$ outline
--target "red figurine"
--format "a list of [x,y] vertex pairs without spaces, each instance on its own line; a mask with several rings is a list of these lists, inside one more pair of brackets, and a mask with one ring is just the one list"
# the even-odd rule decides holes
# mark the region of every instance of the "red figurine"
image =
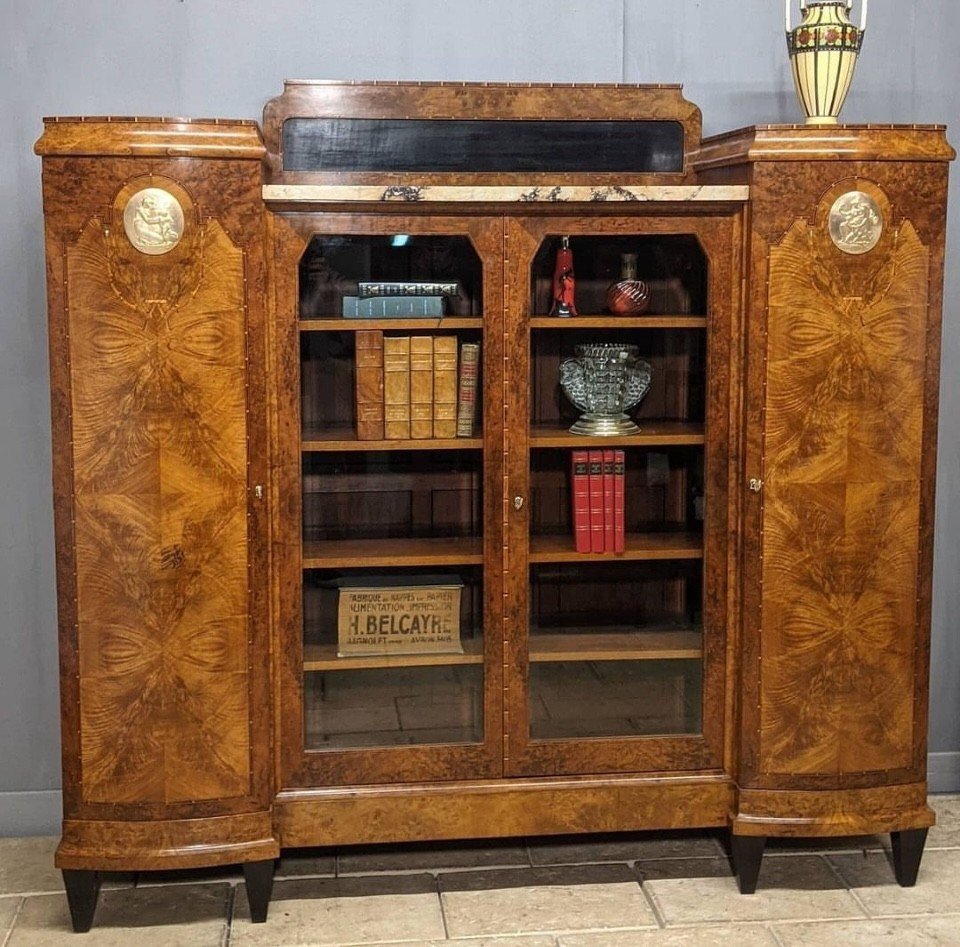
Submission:
[[550,314],[561,317],[578,316],[575,304],[575,281],[573,267],[573,255],[569,245],[569,237],[563,236],[561,246],[557,252],[553,280],[553,303]]

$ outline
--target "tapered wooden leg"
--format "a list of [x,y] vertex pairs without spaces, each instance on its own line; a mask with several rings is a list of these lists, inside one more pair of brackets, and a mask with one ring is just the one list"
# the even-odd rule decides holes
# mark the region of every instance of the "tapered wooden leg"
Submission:
[[73,928],[76,933],[87,933],[91,928],[97,903],[100,886],[99,872],[89,870],[77,870],[63,869],[62,874]]
[[262,861],[243,863],[243,870],[251,918],[253,923],[265,923],[271,896],[275,864],[273,858]]
[[731,851],[734,870],[737,876],[740,894],[755,894],[766,839],[762,836],[745,836],[732,834],[731,839]]
[[894,868],[897,882],[901,887],[913,887],[916,883],[921,859],[928,831],[926,828],[891,833]]

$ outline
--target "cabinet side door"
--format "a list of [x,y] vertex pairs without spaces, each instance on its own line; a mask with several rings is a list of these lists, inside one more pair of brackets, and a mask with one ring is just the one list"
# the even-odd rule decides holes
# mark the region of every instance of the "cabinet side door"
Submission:
[[[140,130],[130,122],[129,135],[191,136],[199,154],[182,157],[119,157],[116,126],[103,129],[105,154],[95,155],[97,124],[84,125],[69,145],[49,131],[42,141],[51,333],[66,820],[58,862],[64,868],[159,867],[270,857],[269,780],[266,458],[264,391],[262,213],[259,195],[259,144],[255,127],[239,126],[233,132],[247,143],[222,159],[204,153],[226,129],[157,123]],[[215,817],[216,829],[203,832],[204,852],[194,846],[198,818]]]
[[886,147],[895,153],[897,135],[864,130],[854,141],[864,160],[782,160],[756,164],[753,171],[752,316],[749,320],[744,587],[744,680],[740,820],[736,830],[773,834],[836,834],[843,831],[890,831],[930,824],[925,797],[931,554],[946,165],[941,161],[875,161]]

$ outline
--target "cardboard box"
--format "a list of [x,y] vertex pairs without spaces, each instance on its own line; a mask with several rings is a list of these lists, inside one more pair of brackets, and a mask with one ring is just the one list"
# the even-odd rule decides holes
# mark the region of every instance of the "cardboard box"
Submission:
[[338,656],[419,654],[430,653],[463,653],[460,637],[460,614],[462,583],[446,576],[414,581],[405,576],[401,578],[378,577],[363,581],[351,580],[339,588],[338,613]]

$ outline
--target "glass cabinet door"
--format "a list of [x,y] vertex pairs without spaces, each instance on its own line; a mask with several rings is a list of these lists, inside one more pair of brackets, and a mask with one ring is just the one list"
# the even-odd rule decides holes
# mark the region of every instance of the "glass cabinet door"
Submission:
[[292,786],[494,776],[501,772],[501,665],[502,542],[496,479],[503,414],[482,395],[484,387],[501,388],[502,221],[437,217],[323,214],[284,219],[277,227],[277,256],[284,270],[277,302],[278,324],[290,323],[288,398],[298,409],[299,429],[289,433],[285,535],[299,553],[296,569],[288,561],[281,613],[286,629],[284,712],[285,769]]
[[507,411],[509,493],[515,495],[510,526],[509,597],[517,603],[508,615],[508,690],[511,707],[522,708],[509,727],[510,771],[523,774],[701,769],[720,764],[725,622],[729,399],[726,343],[734,303],[725,275],[736,242],[733,217],[653,217],[529,218],[510,221],[509,311],[523,328],[509,357],[517,400]]

